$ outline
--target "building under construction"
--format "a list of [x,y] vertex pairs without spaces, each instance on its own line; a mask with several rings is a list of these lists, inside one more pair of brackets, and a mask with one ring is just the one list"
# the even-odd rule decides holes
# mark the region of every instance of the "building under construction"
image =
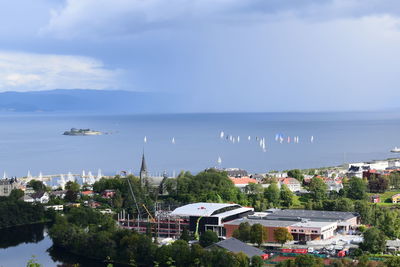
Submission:
[[212,230],[221,238],[226,236],[226,231],[224,227],[224,223],[240,218],[245,217],[253,212],[253,208],[243,207],[239,205],[235,204],[209,203],[193,203],[179,207],[171,211],[171,209],[160,209],[160,205],[156,205],[156,209],[154,218],[148,211],[146,218],[142,217],[133,218],[124,212],[118,213],[118,223],[123,227],[135,230],[140,233],[147,233],[151,232],[155,237],[164,237],[179,238],[184,228],[195,234],[200,234],[207,230]]

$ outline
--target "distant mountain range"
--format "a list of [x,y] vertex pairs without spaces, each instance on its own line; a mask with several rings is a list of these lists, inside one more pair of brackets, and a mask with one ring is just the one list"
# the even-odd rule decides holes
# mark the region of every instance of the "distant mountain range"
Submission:
[[29,92],[6,92],[0,93],[0,111],[5,112],[87,112],[120,113],[155,113],[176,112],[178,109],[178,101],[175,96],[164,93],[152,93],[109,90],[64,89],[58,89],[56,90]]

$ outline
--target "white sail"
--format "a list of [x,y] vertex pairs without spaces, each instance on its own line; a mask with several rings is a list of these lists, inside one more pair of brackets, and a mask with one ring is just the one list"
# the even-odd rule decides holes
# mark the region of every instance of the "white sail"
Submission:
[[64,178],[64,176],[62,173],[60,176],[60,180],[59,178],[58,183],[63,190],[65,189],[65,186],[66,182]]
[[222,130],[220,133],[220,138],[222,139],[224,136],[224,132]]
[[31,172],[28,170],[27,176],[28,180],[31,180],[32,178]]
[[175,138],[173,136],[172,140],[172,144],[175,144]]
[[4,171],[3,175],[3,179],[6,179],[7,177],[7,175],[5,171]]
[[312,135],[310,140],[312,144],[314,140],[314,136],[313,137]]
[[102,177],[103,176],[101,170],[102,169],[98,169],[97,177],[97,181],[99,181]]
[[222,162],[222,160],[220,156],[219,155],[217,162],[220,166]]
[[248,136],[248,140],[250,141],[251,140],[251,136]]
[[147,136],[144,136],[144,143],[147,143]]
[[41,181],[43,180],[43,175],[41,171],[40,170],[38,179]]
[[240,136],[237,137],[237,141],[239,144],[240,140]]

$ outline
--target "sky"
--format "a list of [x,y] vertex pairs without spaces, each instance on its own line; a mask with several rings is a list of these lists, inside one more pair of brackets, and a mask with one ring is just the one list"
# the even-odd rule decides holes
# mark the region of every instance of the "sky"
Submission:
[[395,0],[39,0],[0,1],[0,91],[33,91],[57,89],[75,89],[122,90],[170,93],[182,96],[182,111],[191,112],[313,111],[372,110],[399,108],[400,82],[400,2]]

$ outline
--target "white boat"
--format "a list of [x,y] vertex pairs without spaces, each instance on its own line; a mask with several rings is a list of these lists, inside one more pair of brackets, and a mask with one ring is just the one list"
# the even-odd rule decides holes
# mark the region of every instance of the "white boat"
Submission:
[[217,163],[220,165],[221,165],[222,161],[221,157],[218,157]]
[[395,147],[389,152],[396,153],[400,153],[400,148],[399,147]]
[[224,132],[222,130],[220,133],[220,138],[222,139],[224,136]]
[[172,144],[175,144],[175,138],[173,136],[172,140]]

